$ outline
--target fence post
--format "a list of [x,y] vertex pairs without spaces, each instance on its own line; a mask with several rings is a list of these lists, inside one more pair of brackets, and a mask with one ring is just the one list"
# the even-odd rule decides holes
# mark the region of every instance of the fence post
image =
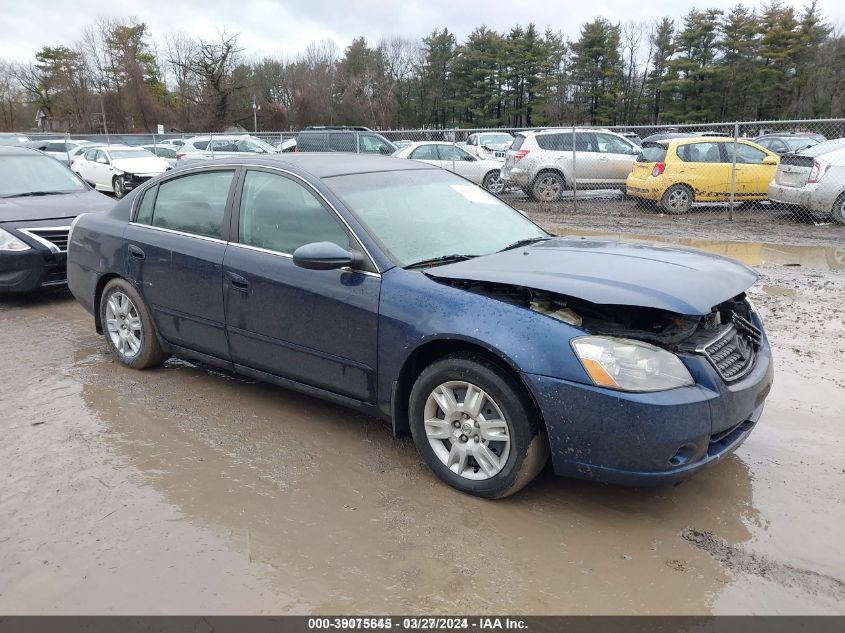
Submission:
[[577,180],[576,175],[577,171],[576,167],[577,155],[576,151],[577,143],[576,128],[573,123],[572,134],[572,176],[573,197],[572,195],[573,202],[572,207],[573,213],[577,213]]
[[736,169],[737,151],[739,131],[739,122],[737,121],[734,125],[734,134],[733,151],[731,171],[730,193],[729,210],[729,220],[734,221],[735,198],[736,188]]
[[70,138],[69,132],[66,132],[65,135],[66,160],[66,161],[69,167],[70,164],[70,151],[68,145]]

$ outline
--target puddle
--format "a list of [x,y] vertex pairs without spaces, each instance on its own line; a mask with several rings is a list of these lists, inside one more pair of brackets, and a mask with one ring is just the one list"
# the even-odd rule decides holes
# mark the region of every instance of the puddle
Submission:
[[601,231],[562,228],[550,232],[563,236],[578,236],[601,237],[629,240],[636,240],[683,245],[732,258],[751,266],[799,266],[819,270],[845,270],[845,247],[830,247],[774,244],[770,243],[705,240]]

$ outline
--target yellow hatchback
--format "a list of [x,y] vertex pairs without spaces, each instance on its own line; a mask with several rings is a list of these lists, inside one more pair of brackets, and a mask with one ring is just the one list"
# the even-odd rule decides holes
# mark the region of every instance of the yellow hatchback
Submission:
[[[724,202],[730,199],[734,139],[725,137],[693,137],[658,141],[646,144],[637,157],[626,183],[626,193],[640,201],[658,202],[667,213],[679,214],[686,213],[694,202]],[[735,200],[744,201],[766,200],[769,183],[773,178],[780,158],[776,154],[750,141],[737,140]]]

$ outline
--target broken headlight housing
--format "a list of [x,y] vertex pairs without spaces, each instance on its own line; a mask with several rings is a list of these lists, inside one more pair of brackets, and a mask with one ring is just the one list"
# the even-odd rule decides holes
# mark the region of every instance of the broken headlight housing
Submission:
[[650,392],[667,390],[694,384],[694,380],[684,364],[675,354],[650,344],[634,340],[601,336],[586,336],[573,339],[571,345],[585,370],[596,385],[618,390],[636,392]]

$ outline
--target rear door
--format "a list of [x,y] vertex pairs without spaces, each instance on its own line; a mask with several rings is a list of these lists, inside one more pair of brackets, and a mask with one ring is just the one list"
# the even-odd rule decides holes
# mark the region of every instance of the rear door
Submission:
[[243,182],[237,221],[237,234],[226,253],[224,264],[224,284],[226,321],[232,359],[234,363],[364,401],[374,401],[377,353],[378,306],[381,279],[374,269],[306,270],[293,264],[292,253],[300,246],[311,242],[331,241],[347,249],[361,250],[360,246],[334,211],[309,183],[294,175],[270,170],[252,169],[247,171]]
[[409,156],[410,159],[421,161],[439,167],[445,167],[440,158],[436,144],[423,144],[412,150]]
[[169,179],[156,186],[146,190],[124,235],[130,275],[136,282],[152,313],[161,336],[171,343],[219,358],[228,359],[228,346],[224,324],[222,265],[227,242],[236,168],[209,168]]
[[635,155],[631,144],[616,135],[597,132],[595,136],[597,153],[599,158],[599,168],[600,178],[611,185],[623,185],[631,172]]

